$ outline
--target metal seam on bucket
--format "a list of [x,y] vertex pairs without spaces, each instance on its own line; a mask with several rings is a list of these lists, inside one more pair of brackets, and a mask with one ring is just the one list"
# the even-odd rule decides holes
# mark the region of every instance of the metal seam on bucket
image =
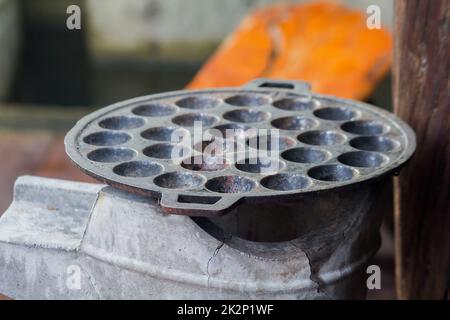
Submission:
[[[194,285],[203,286],[214,285],[225,289],[238,290],[253,291],[257,292],[262,290],[270,292],[287,292],[312,289],[316,283],[309,279],[300,278],[297,282],[292,282],[287,285],[286,283],[276,283],[270,282],[262,284],[256,284],[251,281],[243,283],[241,280],[239,283],[234,283],[229,280],[222,280],[214,278],[208,280],[208,275],[199,275],[197,276],[187,273],[170,269],[163,270],[159,267],[153,267],[148,264],[144,264],[139,261],[133,261],[128,258],[124,258],[117,256],[112,256],[109,252],[101,251],[97,248],[88,246],[84,246],[83,251],[88,256],[110,264],[116,266],[133,271],[141,272],[153,277],[159,278],[176,282],[187,283]],[[337,270],[321,275],[324,281],[329,285],[339,281],[346,277],[350,276],[357,269],[367,263],[368,259],[373,256],[375,249],[366,255],[348,265],[342,270]]]

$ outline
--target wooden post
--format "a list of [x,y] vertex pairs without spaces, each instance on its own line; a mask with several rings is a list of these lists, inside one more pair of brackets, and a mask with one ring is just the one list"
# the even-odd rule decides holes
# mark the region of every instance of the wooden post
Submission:
[[396,206],[395,211],[396,233],[397,290],[399,299],[447,299],[450,276],[450,196],[449,192],[450,176],[450,104],[449,100],[450,40],[450,0],[396,0],[395,5],[394,64],[393,68],[394,84],[394,106],[396,113],[413,127],[417,136],[417,150],[412,160],[404,169],[396,180]]

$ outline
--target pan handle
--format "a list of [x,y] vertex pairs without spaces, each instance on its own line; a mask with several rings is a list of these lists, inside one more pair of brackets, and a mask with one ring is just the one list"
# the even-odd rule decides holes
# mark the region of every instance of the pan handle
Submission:
[[176,193],[163,193],[161,197],[160,204],[163,211],[168,214],[174,214],[192,216],[202,216],[207,217],[220,216],[225,214],[238,205],[242,197],[238,195],[214,196],[209,197],[199,196],[189,196]]
[[280,90],[285,90],[308,95],[309,97],[311,94],[311,90],[310,92],[311,87],[309,83],[304,81],[290,80],[282,80],[263,78],[259,78],[251,81],[243,86],[243,88],[248,89],[261,89],[268,88]]

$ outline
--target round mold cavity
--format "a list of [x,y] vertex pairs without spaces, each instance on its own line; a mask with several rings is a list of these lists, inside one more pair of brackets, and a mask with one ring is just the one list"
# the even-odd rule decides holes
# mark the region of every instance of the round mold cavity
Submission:
[[146,130],[141,133],[141,136],[145,139],[149,140],[162,141],[166,141],[174,143],[178,143],[182,141],[183,137],[190,133],[185,129],[174,127],[155,127]]
[[381,123],[377,121],[367,120],[360,120],[356,121],[352,121],[342,124],[341,128],[342,130],[353,134],[362,135],[379,135],[385,132],[386,131],[386,126]]
[[223,193],[244,193],[252,191],[256,186],[256,182],[250,179],[244,177],[238,176],[219,176],[221,177],[216,177],[209,180],[205,185],[207,189],[214,192]]
[[284,150],[289,148],[296,144],[295,140],[289,137],[285,136],[273,135],[269,134],[267,135],[261,135],[248,139],[247,144],[251,147],[255,149],[263,150],[276,151]]
[[350,152],[342,154],[338,157],[338,161],[346,165],[356,167],[362,167],[366,168],[379,167],[383,165],[387,160],[386,156],[379,153],[364,151],[356,151],[354,152]]
[[100,127],[105,128],[103,129],[118,130],[129,130],[138,128],[144,125],[145,123],[144,119],[136,117],[128,116],[113,116],[115,117],[110,117],[102,120],[98,123]]
[[251,131],[256,130],[250,126],[244,125],[245,124],[232,123],[228,123],[226,124],[220,125],[212,128],[209,132],[211,135],[222,139],[232,139],[236,137],[243,138],[248,136],[251,135]]
[[113,168],[113,172],[118,175],[125,177],[138,178],[142,178],[152,176],[159,174],[163,171],[163,167],[159,164],[147,161],[133,161],[131,162],[126,162],[119,165]]
[[159,103],[148,103],[150,104],[145,104],[135,107],[132,111],[132,113],[139,116],[148,117],[160,117],[169,116],[174,114],[177,112],[177,108],[173,106],[165,104]]
[[146,156],[159,159],[177,159],[186,157],[190,155],[190,150],[186,147],[179,144],[167,143],[160,143],[149,146],[142,151]]
[[206,179],[202,176],[198,174],[183,172],[170,172],[158,176],[154,179],[154,183],[158,186],[163,188],[174,189],[197,189],[201,187]]
[[317,180],[326,181],[345,181],[349,180],[353,178],[355,174],[353,170],[343,165],[334,164],[332,165],[325,165],[314,167],[308,170],[308,175],[313,178]]
[[181,166],[186,169],[196,171],[217,171],[222,170],[228,167],[229,165],[224,157],[204,156],[195,156],[186,159],[181,162]]
[[354,111],[353,111],[346,107],[326,107],[328,108],[323,108],[316,110],[313,114],[317,117],[325,120],[340,121],[344,121],[353,119],[358,114]]
[[297,148],[291,149],[282,153],[282,158],[289,161],[293,162],[302,163],[321,163],[327,159],[327,152],[322,150],[304,147]]
[[265,177],[261,180],[261,184],[266,188],[273,190],[280,191],[285,191],[300,190],[305,188],[310,185],[310,180],[302,175],[297,174],[281,173],[283,174],[278,174]]
[[122,132],[104,131],[93,133],[83,138],[83,141],[88,144],[96,146],[114,146],[118,145],[123,144],[131,140],[131,136],[129,134]]
[[191,97],[187,97],[177,101],[175,104],[182,108],[197,110],[204,110],[211,109],[216,107],[220,104],[220,100],[216,98],[208,96],[193,96]]
[[332,131],[310,131],[303,133],[298,136],[298,140],[306,144],[315,145],[329,145],[327,146],[341,144],[346,140],[345,136],[339,133]]
[[266,105],[270,103],[270,98],[266,96],[254,94],[240,94],[229,97],[225,101],[226,103],[234,106],[247,107],[254,107],[259,106]]
[[277,128],[279,129],[288,130],[309,130],[317,126],[319,124],[314,119],[308,118],[301,116],[292,116],[288,117],[285,117],[276,119],[272,121],[272,125]]
[[91,160],[96,162],[109,163],[121,162],[128,161],[134,158],[138,153],[132,149],[126,148],[101,148],[93,151],[87,154],[87,158]]
[[355,148],[360,150],[367,151],[384,152],[388,152],[393,150],[399,146],[398,142],[386,137],[378,136],[363,136],[355,138],[350,141],[350,145]]
[[215,116],[209,114],[203,113],[188,113],[190,114],[186,114],[178,116],[172,119],[172,122],[178,125],[186,127],[193,127],[195,123],[199,122],[202,126],[207,127],[209,127],[215,124],[219,119]]
[[235,166],[238,170],[250,173],[269,174],[277,172],[284,167],[283,163],[277,160],[269,158],[263,157],[256,158],[247,158],[241,163],[236,163]]
[[286,98],[275,101],[273,104],[273,106],[279,109],[285,110],[288,111],[301,111],[312,110],[314,107],[314,102],[311,100],[304,98]]
[[231,121],[245,123],[257,122],[261,122],[265,121],[270,118],[270,114],[268,112],[253,110],[243,109],[245,110],[237,110],[226,112],[223,116],[223,118],[228,120]]

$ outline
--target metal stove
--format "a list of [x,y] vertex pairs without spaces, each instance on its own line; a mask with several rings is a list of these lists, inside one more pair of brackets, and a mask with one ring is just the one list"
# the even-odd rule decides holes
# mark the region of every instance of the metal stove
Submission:
[[[382,216],[376,205],[376,199],[388,180],[413,154],[415,147],[414,133],[406,124],[392,114],[367,104],[310,93],[308,83],[259,79],[243,87],[194,91],[180,91],[142,97],[118,103],[95,112],[80,120],[66,137],[66,150],[70,158],[80,169],[110,186],[84,184],[29,177],[20,178],[16,185],[14,202],[0,221],[0,291],[16,298],[166,298],[204,299],[265,298],[324,299],[364,298],[366,267],[379,246],[379,232]],[[73,275],[79,274],[79,289],[66,285]]]

